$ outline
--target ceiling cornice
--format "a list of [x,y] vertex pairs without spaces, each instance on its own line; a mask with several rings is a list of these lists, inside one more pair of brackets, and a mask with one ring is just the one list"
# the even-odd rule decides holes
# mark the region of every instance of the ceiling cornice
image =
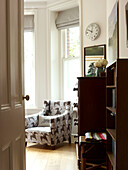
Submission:
[[27,9],[32,9],[43,8],[47,8],[47,3],[45,2],[24,2],[24,8]]
[[27,9],[32,9],[45,8],[45,9],[47,8],[51,10],[52,11],[58,11],[65,10],[65,9],[74,7],[78,6],[78,0],[57,0],[53,1],[43,2],[39,1],[35,2],[36,1],[32,2],[26,1],[24,3],[24,8]]
[[52,3],[48,2],[47,4],[47,8],[48,8],[52,11],[58,11],[65,10],[65,9],[74,7],[78,6],[78,0],[58,0],[60,1],[50,2]]

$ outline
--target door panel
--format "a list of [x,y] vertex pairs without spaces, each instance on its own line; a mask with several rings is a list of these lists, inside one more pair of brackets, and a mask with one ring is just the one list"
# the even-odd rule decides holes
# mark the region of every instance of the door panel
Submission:
[[0,8],[1,8],[0,11],[0,19],[1,23],[0,30],[0,37],[2,37],[2,40],[0,42],[0,54],[2,57],[3,55],[2,60],[0,63],[1,73],[3,73],[5,74],[1,74],[0,80],[1,84],[1,91],[0,95],[1,99],[2,109],[5,109],[8,105],[9,107],[9,102],[10,102],[9,98],[10,94],[10,84],[9,77],[10,79],[9,70],[10,70],[9,63],[9,56],[10,58],[9,52],[10,54],[9,45],[9,18],[8,7],[9,5],[7,0],[5,0],[2,4]]
[[[22,170],[22,166],[23,165],[19,166],[21,163],[21,148],[22,140],[21,142],[22,138],[21,137],[17,137],[15,141],[15,155],[17,155],[16,159],[15,160],[15,164],[16,168],[15,166],[16,170]],[[20,154],[19,155],[19,153],[20,153]]]
[[[12,68],[12,73],[13,73],[12,77],[13,79],[12,83],[14,96],[15,96],[14,101],[15,106],[18,107],[22,104],[22,97],[21,99],[22,94],[21,77],[21,58],[22,60],[21,51],[21,17],[20,11],[21,13],[21,6],[20,1],[16,0],[13,0],[15,5],[15,7],[12,3],[11,6],[12,10],[10,11],[11,15],[11,27],[14,27],[15,25],[15,29],[12,29],[11,32],[11,43],[13,47],[16,50],[11,51],[11,52],[13,59],[13,64],[16,66]],[[22,35],[23,37],[23,34]]]
[[23,0],[5,0],[1,1],[0,10],[0,20],[2,24],[0,24],[0,170],[25,170],[25,122],[24,101],[22,100],[23,88],[23,34],[24,36],[23,27],[23,21],[24,11]]
[[12,156],[11,147],[10,143],[4,146],[3,147],[1,153],[2,151],[2,168],[5,170],[11,170],[12,168],[11,162]]
[[[19,93],[21,88],[20,85],[22,85],[18,82],[21,82],[21,75],[20,77],[21,73],[21,60],[20,45],[20,34],[19,36],[20,30],[20,25],[18,24],[19,20],[18,21],[19,17],[19,12],[18,14],[19,8],[19,4],[17,0],[14,0],[14,2],[16,6],[15,10],[13,11],[12,12],[13,25],[15,25],[15,28],[12,34],[14,35],[13,42],[14,45],[16,49],[14,53],[13,51],[13,55],[15,56],[15,64],[14,79],[15,77],[14,84],[15,89],[14,87],[15,92],[14,90],[15,95],[16,99],[15,97],[15,105],[19,104],[20,102],[21,104],[20,97],[20,93]],[[17,56],[19,57],[16,57]]]

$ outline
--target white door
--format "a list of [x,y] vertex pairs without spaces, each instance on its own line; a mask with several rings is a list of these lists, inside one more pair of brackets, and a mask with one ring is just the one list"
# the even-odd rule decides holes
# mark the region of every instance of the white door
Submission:
[[1,0],[0,3],[0,170],[25,170],[25,153],[24,130],[24,123],[25,125],[24,116],[24,104],[22,99],[23,89],[23,85],[22,87],[23,81],[23,53],[23,24],[24,4],[23,0]]

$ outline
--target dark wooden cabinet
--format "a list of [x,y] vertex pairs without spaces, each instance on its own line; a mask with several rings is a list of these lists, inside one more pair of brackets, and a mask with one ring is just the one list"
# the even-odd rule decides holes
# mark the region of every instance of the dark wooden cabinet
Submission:
[[112,169],[115,170],[124,170],[128,169],[128,162],[127,164],[128,158],[128,69],[128,59],[117,59],[116,61],[111,64],[107,67],[107,80],[106,93],[107,91],[106,116],[107,136],[107,146],[108,166],[108,170]]
[[82,77],[78,78],[78,114],[79,118],[78,133],[79,136],[85,135],[85,132],[96,131],[94,132],[105,131],[106,127],[106,118],[105,114],[106,110],[106,78],[104,77]]
[[[105,132],[106,130],[106,77],[79,77],[78,80],[78,136],[84,136],[86,132],[101,132],[99,131]],[[80,163],[80,148],[78,144],[78,151],[79,165]]]

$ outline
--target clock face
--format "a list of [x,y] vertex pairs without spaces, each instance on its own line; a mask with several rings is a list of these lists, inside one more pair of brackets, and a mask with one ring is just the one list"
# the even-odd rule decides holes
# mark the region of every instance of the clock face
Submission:
[[100,28],[98,24],[94,23],[90,24],[86,29],[85,34],[87,37],[88,38],[93,41],[94,39],[95,41],[96,37],[97,39],[100,34]]

